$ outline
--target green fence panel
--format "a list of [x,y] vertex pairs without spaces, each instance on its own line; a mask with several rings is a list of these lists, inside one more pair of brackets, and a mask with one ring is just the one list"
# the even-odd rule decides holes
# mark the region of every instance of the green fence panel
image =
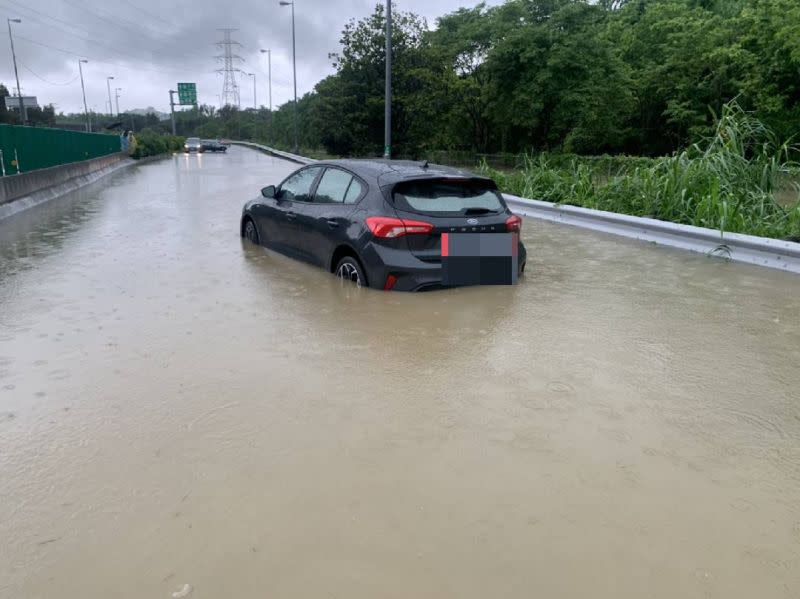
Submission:
[[2,161],[7,175],[17,174],[17,167],[14,163],[15,155],[19,163],[19,172],[26,172],[99,157],[121,152],[121,143],[119,135],[96,134],[57,129],[31,127],[1,124],[0,129],[0,148],[3,154]]

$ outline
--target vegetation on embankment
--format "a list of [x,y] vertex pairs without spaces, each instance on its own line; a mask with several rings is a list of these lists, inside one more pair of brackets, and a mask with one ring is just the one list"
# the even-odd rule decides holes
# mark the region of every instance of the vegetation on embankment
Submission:
[[649,160],[649,165],[637,158],[614,174],[600,168],[608,163],[573,157],[567,163],[553,160],[545,154],[526,157],[524,167],[509,172],[493,169],[484,163],[482,170],[496,180],[503,191],[523,197],[716,229],[723,231],[800,241],[800,192],[794,183],[794,200],[787,205],[775,199],[778,192],[786,193],[786,178],[797,171],[798,165],[790,157],[796,150],[786,143],[779,143],[772,132],[757,119],[733,102],[724,107],[713,136],[672,156]]
[[151,129],[144,129],[135,135],[135,146],[131,155],[135,158],[140,158],[174,152],[181,151],[185,141],[184,137],[160,133]]

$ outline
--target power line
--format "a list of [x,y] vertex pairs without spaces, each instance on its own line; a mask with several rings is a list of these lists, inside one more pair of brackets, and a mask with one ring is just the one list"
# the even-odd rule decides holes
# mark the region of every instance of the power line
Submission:
[[36,45],[77,57],[90,59],[94,62],[116,66],[116,67],[130,70],[139,71],[144,70],[172,75],[176,73],[183,73],[186,71],[180,70],[169,70],[157,69],[140,66],[126,66],[119,63],[101,59],[82,53],[78,53],[68,50],[43,43],[15,34],[14,39],[19,39]]
[[[43,21],[39,18],[31,15],[25,15],[23,12],[23,16],[45,26],[74,37],[84,42],[92,44],[109,51],[113,52],[122,58],[133,58],[135,57],[125,55],[115,48],[102,43],[93,39],[83,37],[73,32],[69,31],[57,26]],[[27,9],[43,16],[65,24],[79,31],[85,31],[65,21],[40,13],[34,9]]]
[[[83,41],[111,51],[123,58],[132,58],[139,61],[139,58],[128,55],[111,46],[102,43],[92,38],[96,34],[80,27],[75,24],[56,17],[51,16],[36,9],[18,5],[20,10],[32,12],[40,16],[65,25],[70,28],[80,32],[85,33],[87,37],[80,36],[72,31],[68,31],[51,23],[47,23],[36,17],[23,14],[25,16],[43,25],[54,29]],[[152,54],[160,54],[166,50],[166,43],[160,47],[152,49]],[[187,54],[178,55],[171,51],[169,52],[174,56],[180,56],[187,59],[193,58]],[[140,35],[145,35],[151,39],[161,41],[161,38],[154,38],[145,32]],[[5,0],[16,4],[15,0]],[[138,32],[133,32],[137,35],[141,34]],[[10,10],[6,5],[6,9]]]
[[34,71],[25,65],[18,61],[21,66],[32,74],[37,78],[46,83],[50,85],[57,86],[66,86],[70,85],[76,81],[80,77],[77,75],[69,81],[65,83],[58,83],[52,82],[45,78],[39,75]]
[[[90,32],[64,20],[42,12],[30,7],[19,4],[13,0],[7,0],[16,6],[12,9],[12,8],[6,6],[7,10],[21,10],[31,12],[51,20],[61,23],[91,36]],[[45,23],[34,17],[29,16],[27,17],[51,27],[52,25]]]
[[138,6],[134,4],[129,0],[122,0],[132,8],[155,19],[172,27],[175,25],[171,23],[158,16],[153,13],[151,13],[143,8]]
[[[135,35],[141,35],[140,24],[138,24],[118,16],[112,14],[112,18],[107,17],[100,13],[98,13],[81,4],[75,3],[71,0],[62,0],[67,4],[79,9],[96,18]],[[128,23],[132,25],[136,30],[130,28],[122,25],[120,22]],[[151,40],[156,40],[149,32],[146,36]]]

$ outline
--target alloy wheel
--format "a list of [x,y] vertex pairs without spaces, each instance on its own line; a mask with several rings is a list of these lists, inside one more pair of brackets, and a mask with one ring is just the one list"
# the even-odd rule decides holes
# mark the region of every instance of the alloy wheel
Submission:
[[336,272],[336,276],[342,279],[351,281],[359,287],[361,286],[361,279],[358,270],[354,264],[347,262],[343,262],[338,268]]

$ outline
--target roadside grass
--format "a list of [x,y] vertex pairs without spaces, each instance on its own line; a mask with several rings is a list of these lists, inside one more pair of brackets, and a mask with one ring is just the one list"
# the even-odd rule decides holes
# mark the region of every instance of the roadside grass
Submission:
[[788,143],[780,143],[766,126],[733,102],[723,108],[714,136],[673,156],[654,159],[638,159],[636,164],[621,162],[616,170],[607,168],[611,164],[574,157],[556,162],[549,155],[525,156],[521,168],[509,171],[492,168],[484,160],[479,168],[494,179],[503,191],[523,197],[716,229],[722,233],[733,232],[800,241],[800,187],[797,183],[798,164],[790,158],[798,150]]

